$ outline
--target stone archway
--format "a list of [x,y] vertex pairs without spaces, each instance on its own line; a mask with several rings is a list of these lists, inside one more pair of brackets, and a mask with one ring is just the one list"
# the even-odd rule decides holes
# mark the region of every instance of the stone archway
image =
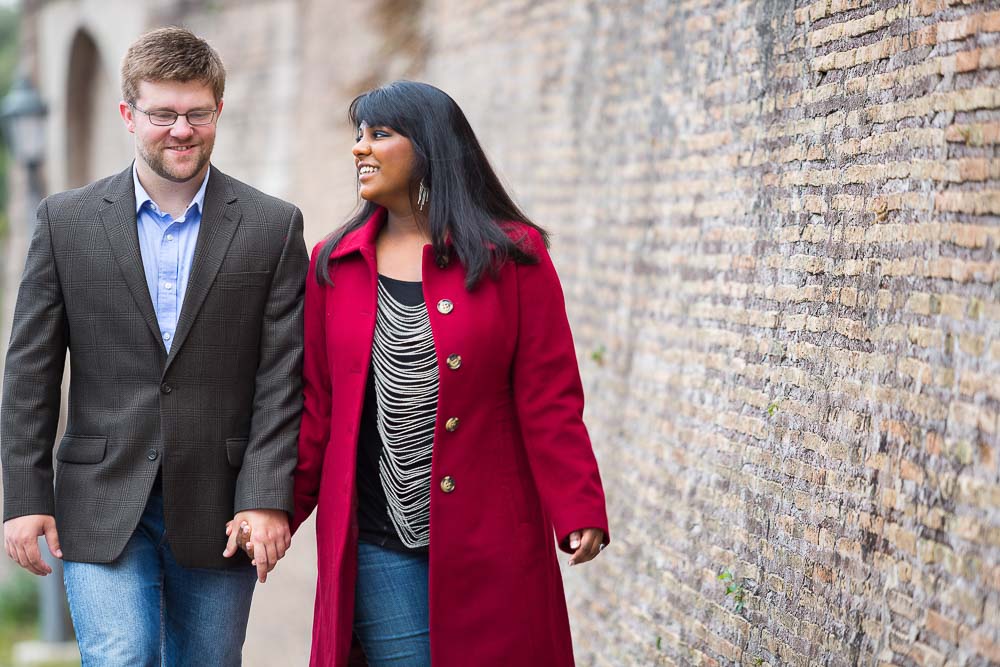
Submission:
[[116,103],[119,97],[115,84],[102,59],[96,42],[86,29],[80,29],[74,35],[70,49],[65,102],[66,142],[66,187],[78,187],[122,169],[122,130],[119,124]]

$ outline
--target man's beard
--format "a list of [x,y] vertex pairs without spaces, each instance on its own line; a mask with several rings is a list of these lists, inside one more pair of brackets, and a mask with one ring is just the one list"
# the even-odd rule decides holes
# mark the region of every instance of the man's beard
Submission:
[[202,143],[198,145],[199,157],[195,167],[188,175],[183,176],[171,171],[164,159],[166,148],[155,152],[149,152],[143,143],[137,142],[138,153],[154,173],[167,180],[177,183],[187,182],[199,173],[209,161],[213,145]]

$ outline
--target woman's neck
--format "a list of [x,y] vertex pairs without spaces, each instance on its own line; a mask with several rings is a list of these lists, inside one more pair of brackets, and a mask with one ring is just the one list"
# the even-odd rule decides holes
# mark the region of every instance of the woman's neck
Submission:
[[414,213],[407,215],[400,215],[388,209],[386,224],[382,232],[390,237],[401,238],[419,238],[430,244],[431,238],[428,221],[425,216]]

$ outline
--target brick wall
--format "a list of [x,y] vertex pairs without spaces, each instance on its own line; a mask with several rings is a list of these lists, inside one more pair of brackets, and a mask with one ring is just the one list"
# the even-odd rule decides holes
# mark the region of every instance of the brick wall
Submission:
[[[599,563],[566,572],[579,663],[586,665],[977,665],[1000,664],[1000,283],[1000,86],[1000,2],[823,0],[819,2],[438,0],[426,3],[424,24],[431,47],[425,76],[455,95],[530,214],[554,232],[554,254],[566,287],[588,394],[588,416],[609,494],[615,542]],[[744,593],[742,610],[717,576],[725,568]]]
[[[588,394],[587,416],[609,494],[614,544],[597,562],[565,573],[580,665],[1000,665],[1000,159],[1000,2],[939,0],[765,0],[380,0],[365,4],[298,0],[149,0],[156,22],[185,22],[214,40],[230,67],[230,89],[216,158],[223,169],[303,205],[310,241],[336,227],[354,203],[345,103],[364,86],[401,75],[429,80],[454,94],[526,210],[554,233],[553,253],[563,278]],[[261,625],[293,624],[300,650],[309,622],[282,615]],[[308,616],[311,580],[297,605]]]

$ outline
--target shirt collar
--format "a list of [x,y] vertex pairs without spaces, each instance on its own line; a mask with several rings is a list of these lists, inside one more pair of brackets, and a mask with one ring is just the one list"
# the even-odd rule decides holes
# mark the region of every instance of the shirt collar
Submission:
[[[153,201],[141,184],[138,177],[137,168],[133,161],[133,178],[135,191],[136,211],[136,215],[147,201],[158,211]],[[207,183],[211,170],[211,166],[207,172],[199,189],[185,210],[185,217],[187,212],[192,206],[197,205],[199,211],[203,211],[205,194],[207,189]]]

